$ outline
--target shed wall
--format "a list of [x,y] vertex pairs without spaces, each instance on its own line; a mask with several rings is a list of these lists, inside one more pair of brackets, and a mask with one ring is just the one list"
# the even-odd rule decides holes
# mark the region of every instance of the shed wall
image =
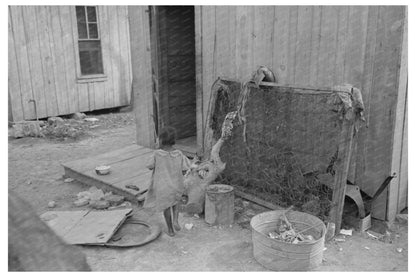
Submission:
[[[366,118],[369,128],[362,128],[358,136],[351,162],[349,179],[360,185],[367,194],[373,195],[382,182],[391,173],[394,129],[395,125],[402,47],[406,8],[402,6],[215,6],[196,7],[196,38],[202,40],[195,53],[202,55],[201,61],[197,60],[197,67],[202,69],[197,78],[197,88],[202,97],[197,103],[197,109],[203,113],[198,120],[201,125],[206,119],[211,87],[215,79],[220,76],[241,81],[248,80],[252,72],[260,65],[268,66],[277,76],[278,83],[328,87],[343,83],[348,83],[361,89],[366,108]],[[386,218],[387,192],[384,192],[374,204],[374,216],[382,219]]]
[[74,6],[9,6],[8,42],[9,50],[9,97],[13,121],[26,120],[36,118],[34,104],[29,99],[35,99],[37,104],[37,114],[39,118],[114,107],[128,105],[131,99],[131,66],[128,15],[127,6],[98,6],[97,10],[100,29],[102,53],[105,78],[86,80],[79,80],[79,63],[75,8]]

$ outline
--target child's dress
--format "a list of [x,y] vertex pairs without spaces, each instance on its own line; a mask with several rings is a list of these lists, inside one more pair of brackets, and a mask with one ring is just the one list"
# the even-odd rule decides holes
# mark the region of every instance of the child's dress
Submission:
[[178,203],[185,191],[184,182],[184,177],[182,172],[188,170],[191,164],[187,157],[180,151],[176,150],[169,152],[160,149],[154,151],[154,154],[147,167],[153,170],[151,180],[145,201],[144,207],[149,208],[154,208],[158,211],[162,211]]

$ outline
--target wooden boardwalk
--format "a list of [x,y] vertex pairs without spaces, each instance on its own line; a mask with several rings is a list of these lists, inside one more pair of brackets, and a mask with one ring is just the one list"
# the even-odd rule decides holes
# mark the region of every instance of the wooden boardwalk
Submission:
[[[126,197],[126,199],[136,204],[144,199],[144,193],[148,188],[151,175],[151,171],[145,167],[153,151],[153,150],[142,146],[132,145],[121,149],[96,156],[68,162],[61,164],[64,168],[66,177],[69,177],[89,186],[95,186],[104,190],[113,192]],[[95,167],[100,165],[107,165],[111,166],[111,172],[107,175],[97,175],[95,171]],[[134,185],[140,188],[139,191],[126,188],[126,185]]]

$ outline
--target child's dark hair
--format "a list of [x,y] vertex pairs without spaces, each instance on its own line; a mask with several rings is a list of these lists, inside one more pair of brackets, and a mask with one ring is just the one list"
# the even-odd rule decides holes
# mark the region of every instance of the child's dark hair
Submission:
[[168,126],[167,126],[163,128],[162,129],[159,135],[159,142],[161,146],[171,146],[175,144],[176,138],[176,132],[175,128]]

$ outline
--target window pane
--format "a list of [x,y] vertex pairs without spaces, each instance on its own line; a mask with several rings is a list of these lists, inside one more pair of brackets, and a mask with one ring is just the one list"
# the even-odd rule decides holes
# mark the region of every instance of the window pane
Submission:
[[103,73],[102,58],[100,41],[79,41],[79,54],[80,58],[81,74],[84,75],[101,74]]
[[87,28],[85,16],[85,10],[83,6],[76,6],[77,25],[78,31],[78,35],[80,39],[84,39],[88,38],[87,31],[86,27]]
[[88,22],[97,22],[96,13],[96,8],[94,7],[87,7],[87,10]]
[[86,23],[79,23],[77,24],[78,28],[78,35],[80,39],[86,39],[88,38],[86,26]]
[[84,6],[76,6],[76,10],[77,22],[86,22],[85,14],[85,10]]
[[89,23],[88,25],[89,29],[89,37],[90,39],[97,38],[98,38],[98,31],[97,24],[93,23]]

